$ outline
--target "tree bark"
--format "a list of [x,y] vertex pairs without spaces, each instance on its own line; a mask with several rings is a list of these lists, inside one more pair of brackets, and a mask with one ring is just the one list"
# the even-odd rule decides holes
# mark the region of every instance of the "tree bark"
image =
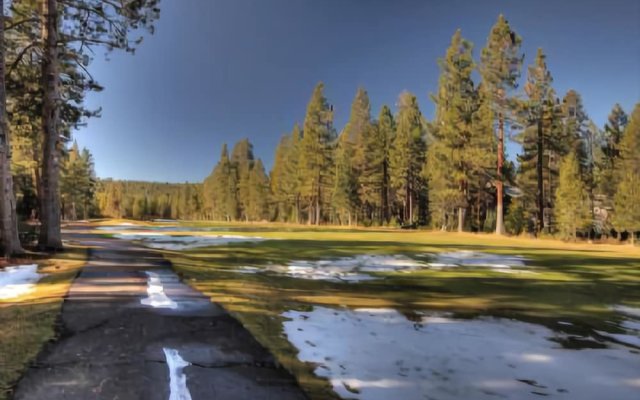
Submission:
[[541,232],[544,227],[544,189],[543,182],[544,184],[543,169],[543,160],[544,152],[542,111],[538,119],[537,130],[537,161],[536,165],[537,175],[537,193],[538,223],[537,232]]
[[462,233],[464,230],[464,222],[466,209],[462,207],[459,207],[458,210],[458,232]]
[[[3,255],[7,256],[24,253],[19,240],[16,210],[16,203],[13,188],[13,178],[11,172],[10,136],[6,116],[5,60],[4,24],[0,23],[0,221],[0,249]],[[0,0],[0,22],[4,22],[4,1]]]
[[504,197],[503,190],[503,181],[502,172],[504,161],[504,119],[501,113],[498,116],[499,122],[498,155],[496,188],[497,192],[496,217],[496,234],[500,235],[504,235],[504,220],[503,201]]
[[59,175],[60,147],[60,139],[58,131],[59,107],[59,97],[58,88],[59,84],[58,63],[58,19],[57,0],[43,0],[44,36],[44,50],[42,66],[43,92],[42,124],[43,136],[42,181],[42,197],[40,201],[40,214],[41,224],[39,242],[41,248],[54,250],[62,249],[60,222]]

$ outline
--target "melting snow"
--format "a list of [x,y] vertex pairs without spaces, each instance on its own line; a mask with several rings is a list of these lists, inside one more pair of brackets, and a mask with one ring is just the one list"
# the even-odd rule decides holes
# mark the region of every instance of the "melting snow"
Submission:
[[144,232],[126,233],[124,232],[114,235],[114,237],[129,240],[140,240],[143,245],[151,248],[169,250],[186,250],[196,248],[242,242],[252,242],[264,240],[264,238],[258,237],[228,235],[186,236],[178,236],[166,235],[155,232]]
[[308,261],[294,261],[285,266],[269,266],[266,270],[284,274],[291,277],[317,280],[340,281],[349,281],[354,282],[377,279],[378,278],[368,274],[374,272],[383,272],[406,271],[418,269],[426,265],[421,262],[402,255],[387,256],[377,255],[361,255],[357,256],[330,260]]
[[424,316],[418,321],[410,321],[393,309],[366,310],[362,309],[351,310],[317,307],[311,312],[290,311],[282,314],[291,320],[284,323],[284,329],[289,341],[300,350],[298,356],[302,361],[317,363],[316,374],[329,379],[335,391],[342,397],[367,400],[436,398],[441,399],[492,399],[498,397],[517,399],[536,399],[540,396],[558,394],[567,399],[598,399],[602,398],[637,399],[640,365],[640,356],[631,352],[627,347],[611,344],[609,348],[573,350],[565,349],[548,339],[554,336],[554,332],[542,326],[507,319],[485,318],[462,320],[438,316]]
[[[303,260],[293,261],[286,265],[270,265],[265,267],[263,271],[278,273],[296,278],[342,282],[356,282],[381,279],[371,273],[390,272],[407,272],[425,268],[439,269],[463,266],[489,268],[495,271],[506,273],[535,273],[530,271],[518,269],[514,269],[510,267],[525,267],[524,258],[517,256],[506,256],[475,252],[460,251],[462,252],[444,253],[433,255],[435,262],[428,262],[414,259],[404,255],[361,255],[328,260],[311,261]],[[242,273],[255,273],[261,270],[254,267],[244,266],[235,271]]]
[[[467,267],[484,267],[489,268],[495,271],[504,272],[508,273],[513,272],[512,267],[521,268],[525,267],[525,259],[520,256],[502,255],[471,251],[457,251],[453,252],[447,252],[439,253],[434,255],[435,261],[428,263],[431,268],[449,268],[462,266]],[[520,271],[517,272],[526,272]]]
[[640,348],[640,309],[622,305],[615,305],[610,308],[624,315],[625,319],[619,323],[619,328],[623,329],[627,333],[613,333],[601,331],[597,331],[600,335],[608,337],[619,342],[631,345]]
[[31,265],[9,266],[1,270],[0,271],[0,299],[6,299],[13,298],[27,294],[35,290],[35,283],[44,275],[37,273],[37,264],[29,264]]
[[160,277],[157,273],[149,271],[145,271],[148,276],[147,287],[147,297],[140,300],[141,304],[150,306],[156,308],[167,308],[174,309],[178,308],[177,303],[169,298],[166,294]]
[[186,376],[183,370],[186,367],[190,365],[190,363],[186,362],[179,354],[178,350],[170,348],[163,348],[169,370],[170,386],[170,393],[169,400],[192,400],[191,395],[186,383]]

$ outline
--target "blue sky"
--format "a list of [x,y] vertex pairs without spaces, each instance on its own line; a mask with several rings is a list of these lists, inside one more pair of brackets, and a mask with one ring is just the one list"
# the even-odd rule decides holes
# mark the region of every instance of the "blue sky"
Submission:
[[134,55],[114,53],[104,60],[101,50],[89,69],[106,90],[89,96],[87,103],[90,107],[102,107],[102,118],[90,120],[88,126],[75,133],[75,139],[94,154],[98,177],[172,182],[201,181],[216,163],[222,146],[248,136],[256,153],[269,168],[277,142],[283,133],[289,133],[295,122],[302,122],[310,94],[317,81],[324,81],[327,97],[334,106],[337,130],[341,129],[348,119],[350,105],[358,85],[368,90],[374,117],[383,103],[394,106],[399,93],[405,89],[417,94],[423,113],[430,119],[435,109],[428,95],[436,90],[438,75],[437,58],[442,57],[455,30],[461,28],[463,35],[474,43],[476,57],[499,13],[503,13],[522,38],[526,66],[531,62],[537,48],[544,48],[557,92],[561,95],[571,88],[581,93],[589,116],[601,127],[616,101],[629,111],[640,98],[640,0],[530,0],[437,1],[394,0],[163,0],[155,35],[147,37]]

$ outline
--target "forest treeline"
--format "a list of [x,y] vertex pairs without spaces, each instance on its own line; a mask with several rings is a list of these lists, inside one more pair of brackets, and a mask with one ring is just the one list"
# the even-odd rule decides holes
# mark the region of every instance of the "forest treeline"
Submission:
[[[333,124],[333,110],[320,82],[314,89],[301,125],[297,124],[281,139],[275,151],[273,166],[268,175],[248,139],[237,142],[230,153],[224,144],[218,163],[202,184],[178,187],[124,182],[102,182],[99,197],[103,215],[137,217],[144,207],[143,217],[191,218],[227,221],[274,221],[313,224],[427,226],[437,229],[481,232],[552,233],[566,237],[607,235],[640,230],[640,103],[628,115],[619,104],[614,105],[606,124],[600,128],[590,120],[578,91],[570,90],[561,97],[555,92],[543,49],[539,49],[527,68],[520,48],[522,39],[500,15],[477,58],[473,45],[457,30],[439,63],[440,76],[437,90],[430,96],[435,106],[435,119],[427,121],[420,110],[415,94],[401,92],[394,111],[385,104],[373,117],[367,90],[358,88],[347,125],[339,132]],[[522,148],[515,163],[504,158],[506,140],[518,142]],[[474,81],[475,70],[481,80]]]

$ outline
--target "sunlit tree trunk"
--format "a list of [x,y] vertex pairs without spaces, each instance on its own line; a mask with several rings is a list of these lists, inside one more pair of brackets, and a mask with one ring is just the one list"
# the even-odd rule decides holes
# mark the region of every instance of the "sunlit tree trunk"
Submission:
[[60,139],[57,127],[59,117],[58,68],[58,19],[57,0],[43,0],[43,13],[44,26],[43,31],[44,41],[44,51],[42,65],[43,93],[42,118],[43,147],[42,170],[42,196],[40,200],[40,218],[41,224],[39,240],[39,247],[49,249],[62,249],[60,226],[59,175]]
[[11,172],[10,151],[10,139],[6,116],[5,62],[4,19],[4,1],[0,0],[0,249],[5,256],[16,254],[23,253],[18,234],[16,209],[15,198],[13,188],[13,180]]

